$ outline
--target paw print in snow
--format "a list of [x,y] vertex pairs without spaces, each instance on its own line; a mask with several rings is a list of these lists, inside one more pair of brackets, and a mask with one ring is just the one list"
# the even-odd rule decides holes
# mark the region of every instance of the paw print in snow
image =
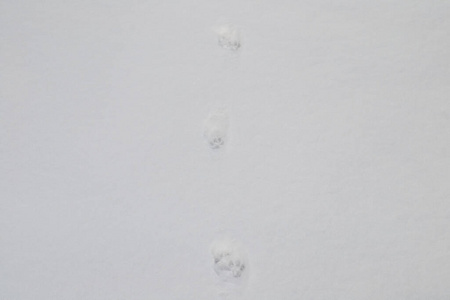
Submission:
[[211,251],[213,259],[213,269],[221,283],[228,287],[237,288],[243,288],[248,276],[248,265],[246,255],[242,245],[234,239],[223,238],[214,242],[211,248]]
[[221,111],[210,114],[205,122],[204,136],[209,145],[211,149],[219,149],[225,146],[226,141],[227,137],[228,123],[228,115],[224,112]]
[[216,32],[218,36],[218,42],[219,44],[222,48],[234,51],[238,50],[241,46],[241,38],[239,29],[235,26],[227,24],[216,28]]
[[215,272],[220,276],[239,278],[243,273],[245,269],[245,263],[240,261],[242,260],[231,253],[226,252],[222,253],[217,253],[214,259],[215,264],[214,267]]
[[209,141],[210,145],[212,149],[217,149],[223,146],[224,144],[224,140],[220,137],[214,137],[213,139]]

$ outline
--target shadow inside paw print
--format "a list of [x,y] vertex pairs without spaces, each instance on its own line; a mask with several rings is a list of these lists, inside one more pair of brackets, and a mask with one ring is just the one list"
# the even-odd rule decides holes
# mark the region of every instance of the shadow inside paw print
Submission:
[[209,144],[212,149],[217,149],[221,148],[224,144],[225,143],[223,138],[221,137],[214,137],[209,140]]
[[239,49],[241,45],[239,40],[234,40],[234,39],[227,36],[222,36],[221,38],[220,36],[218,42],[220,46],[226,49],[232,50],[235,51]]
[[243,261],[238,257],[236,257],[230,254],[231,253],[221,253],[215,256],[214,259],[215,266],[214,267],[215,271],[219,276],[224,277],[232,277],[237,278],[241,277],[245,269],[245,265]]

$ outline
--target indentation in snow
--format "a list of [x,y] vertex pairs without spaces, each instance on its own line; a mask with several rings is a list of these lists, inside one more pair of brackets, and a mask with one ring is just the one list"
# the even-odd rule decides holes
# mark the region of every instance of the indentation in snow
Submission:
[[221,289],[221,293],[230,293],[241,292],[245,286],[246,280],[248,276],[248,263],[246,253],[241,243],[233,239],[227,237],[216,240],[211,247],[211,252],[213,260],[213,268],[218,280],[218,285]]
[[218,42],[220,46],[226,49],[234,51],[238,50],[241,46],[241,36],[239,28],[233,25],[226,24],[218,27],[215,30],[218,36]]
[[218,112],[211,113],[208,117],[205,122],[204,134],[205,138],[209,145],[211,149],[219,149],[225,146],[227,138],[227,133],[229,124],[227,112],[223,111],[216,111]]

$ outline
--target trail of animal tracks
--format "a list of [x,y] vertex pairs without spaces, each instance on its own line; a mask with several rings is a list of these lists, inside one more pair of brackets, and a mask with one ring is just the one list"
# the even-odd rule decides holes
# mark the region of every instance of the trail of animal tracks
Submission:
[[84,299],[206,299],[359,299],[450,299],[450,101],[450,1],[332,1],[316,0],[280,1],[41,1],[1,1],[0,17],[0,299]]

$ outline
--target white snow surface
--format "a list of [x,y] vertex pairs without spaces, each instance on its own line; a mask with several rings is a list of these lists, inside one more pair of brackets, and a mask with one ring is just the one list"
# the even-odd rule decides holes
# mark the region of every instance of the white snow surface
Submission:
[[[353,1],[300,0],[296,1],[178,1],[106,0],[55,1],[0,1],[0,300],[96,299],[356,299],[450,299],[450,2],[441,0]],[[208,116],[226,110],[227,125],[217,132],[226,136],[224,147],[216,150],[205,141]],[[244,257],[250,268],[240,293],[218,293],[217,282],[233,280],[237,258]],[[235,51],[221,47],[217,29],[223,22],[240,31],[224,35],[245,40]],[[227,258],[216,265],[213,248]],[[225,232],[229,242],[219,242]]]

